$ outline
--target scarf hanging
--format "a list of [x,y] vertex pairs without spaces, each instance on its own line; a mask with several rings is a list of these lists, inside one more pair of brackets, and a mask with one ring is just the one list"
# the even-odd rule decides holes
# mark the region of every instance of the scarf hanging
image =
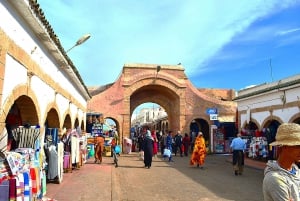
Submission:
[[32,190],[32,194],[34,197],[37,193],[37,184],[36,179],[37,181],[35,169],[34,168],[30,168],[30,177]]
[[24,172],[23,174],[24,180],[24,201],[30,201],[30,179],[29,174],[28,172]]
[[9,201],[16,201],[16,180],[15,178],[11,178],[10,180],[9,178]]
[[16,201],[22,201],[22,196],[20,183],[18,177],[15,177],[16,181]]
[[22,201],[24,200],[24,178],[23,173],[19,173],[17,176],[18,178],[20,190],[21,198]]
[[13,130],[12,131],[12,132],[14,139],[17,143],[17,147],[20,148],[34,148],[36,139],[39,137],[40,131],[39,129],[33,128],[17,128]]

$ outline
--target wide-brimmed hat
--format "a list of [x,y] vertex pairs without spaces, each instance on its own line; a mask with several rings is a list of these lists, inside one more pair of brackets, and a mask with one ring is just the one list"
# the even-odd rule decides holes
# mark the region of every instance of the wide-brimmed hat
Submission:
[[277,140],[269,145],[276,146],[276,145],[293,146],[300,145],[300,125],[295,123],[282,123],[278,128],[277,133],[275,138]]

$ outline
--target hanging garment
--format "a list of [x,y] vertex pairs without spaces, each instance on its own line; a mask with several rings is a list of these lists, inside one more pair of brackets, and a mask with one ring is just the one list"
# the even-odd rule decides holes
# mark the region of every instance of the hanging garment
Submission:
[[29,201],[30,199],[30,193],[31,195],[30,190],[30,176],[29,172],[23,172],[24,182],[24,201]]
[[40,131],[39,129],[34,128],[17,128],[13,130],[12,129],[12,133],[15,141],[16,141],[18,149],[19,148],[34,148],[35,146],[35,142],[38,137],[39,137]]
[[11,178],[10,180],[9,178],[9,201],[16,201],[16,180],[15,178]]
[[34,168],[30,168],[30,178],[32,189],[32,195],[35,196],[36,196],[37,192],[37,184],[36,179],[37,181],[36,173]]
[[18,194],[20,195],[17,195],[17,201],[23,201],[24,199],[24,178],[23,173],[19,173],[17,176],[19,184],[18,182],[17,193]]
[[47,154],[48,158],[48,169],[47,178],[51,180],[58,176],[58,157],[56,149],[57,148],[53,145],[52,144],[49,148],[45,147],[45,150]]
[[77,137],[74,135],[72,135],[71,138],[71,150],[72,164],[78,163],[79,162],[80,152],[79,141],[78,137]]

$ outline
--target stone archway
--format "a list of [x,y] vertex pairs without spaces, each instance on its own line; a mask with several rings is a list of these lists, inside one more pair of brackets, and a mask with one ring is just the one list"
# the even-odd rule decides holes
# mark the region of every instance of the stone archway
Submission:
[[[206,110],[208,108],[214,107],[218,108],[219,116],[232,116],[234,120],[236,109],[236,103],[232,101],[234,97],[234,91],[230,90],[222,90],[219,95],[213,89],[198,89],[194,87],[185,74],[183,66],[179,65],[161,65],[159,73],[157,70],[158,65],[146,64],[125,64],[119,78],[113,83],[105,86],[89,88],[89,91],[92,97],[88,104],[89,110],[103,114],[104,118],[109,117],[114,119],[119,125],[119,132],[122,138],[130,136],[130,132],[131,116],[134,109],[139,105],[146,102],[153,102],[162,106],[166,111],[168,115],[168,130],[180,130],[183,132],[189,132],[190,121],[196,117],[202,119],[207,119],[208,126],[215,122],[209,120]],[[225,95],[226,100],[218,98],[220,94]]]
[[168,115],[168,121],[170,125],[170,129],[171,127],[176,133],[176,130],[180,129],[180,124],[179,120],[180,114],[180,97],[175,93],[169,89],[164,86],[160,85],[148,85],[138,88],[130,97],[130,114],[132,114],[134,109],[139,105],[146,102],[152,102],[157,104],[163,107]]

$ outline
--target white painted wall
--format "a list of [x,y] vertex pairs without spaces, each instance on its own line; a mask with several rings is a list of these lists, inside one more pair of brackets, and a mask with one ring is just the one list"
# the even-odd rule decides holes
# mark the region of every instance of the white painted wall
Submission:
[[[262,125],[265,120],[269,118],[271,114],[270,111],[254,112],[254,109],[261,108],[266,108],[273,105],[278,106],[282,105],[282,108],[278,109],[273,109],[272,115],[277,117],[284,122],[290,122],[291,118],[295,115],[300,113],[300,107],[288,107],[286,106],[288,103],[300,101],[300,86],[296,85],[286,87],[283,91],[283,89],[274,90],[270,92],[265,93],[262,95],[258,95],[246,98],[241,100],[237,100],[238,111],[246,111],[249,107],[251,111],[251,119],[253,119],[259,123],[258,127],[262,127],[265,125]],[[257,90],[260,90],[267,87],[273,86],[280,81],[268,84],[259,85],[258,87],[254,87],[250,89],[246,89],[238,93],[239,96],[254,92]],[[247,114],[240,114],[240,128],[247,120]],[[299,74],[290,78],[287,78],[283,80],[280,80],[281,84],[283,82],[289,81],[293,79],[298,79],[300,78]],[[285,94],[285,103],[282,98]]]
[[[79,93],[79,92],[69,80],[67,76],[63,74],[60,68],[39,40],[29,27],[26,26],[27,24],[24,19],[19,17],[18,13],[9,5],[8,1],[1,1],[0,8],[0,19],[6,19],[0,21],[0,28],[37,63],[42,70],[67,91],[81,104],[86,107],[87,106],[87,102],[84,96]],[[30,86],[38,100],[42,118],[47,115],[46,111],[47,105],[55,100],[58,107],[58,112],[61,116],[61,121],[63,121],[62,116],[69,108],[69,97],[64,97],[59,94],[55,95],[55,90],[36,76],[33,76],[31,80],[31,86]],[[26,66],[24,66],[17,61],[10,55],[6,55],[5,71],[1,107],[4,105],[12,91],[16,87],[27,83],[27,71]],[[75,119],[74,115],[78,115],[78,110],[76,105],[72,104],[71,107],[71,117]],[[80,120],[84,118],[84,112],[80,110]],[[44,122],[40,122],[42,126]]]

